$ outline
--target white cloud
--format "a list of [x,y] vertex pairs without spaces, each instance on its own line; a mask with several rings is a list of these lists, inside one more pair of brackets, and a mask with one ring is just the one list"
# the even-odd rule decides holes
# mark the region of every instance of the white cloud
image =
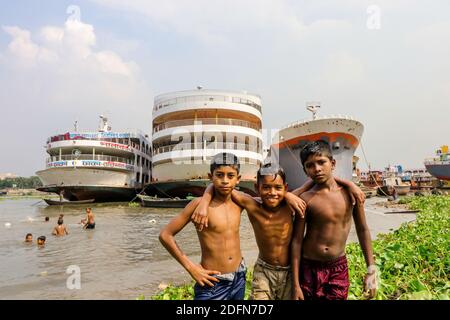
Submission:
[[80,128],[86,130],[95,130],[97,126],[97,118],[99,114],[107,114],[114,130],[123,130],[129,128],[146,131],[150,129],[150,114],[152,99],[150,90],[142,78],[138,64],[131,60],[127,60],[115,52],[106,48],[98,48],[94,26],[79,21],[69,20],[62,26],[45,26],[34,32],[15,26],[3,26],[3,31],[11,37],[9,44],[0,50],[0,101],[2,101],[2,115],[0,119],[0,135],[5,136],[16,130],[15,138],[26,142],[25,152],[17,151],[17,141],[5,141],[5,148],[10,151],[6,160],[11,171],[30,174],[44,166],[45,153],[41,146],[49,135],[69,130],[74,120],[79,120]]

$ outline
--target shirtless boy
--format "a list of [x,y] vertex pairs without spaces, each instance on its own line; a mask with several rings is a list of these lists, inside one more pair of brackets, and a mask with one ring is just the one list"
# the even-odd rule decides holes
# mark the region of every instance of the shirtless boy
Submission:
[[67,235],[69,234],[67,229],[65,225],[63,223],[63,219],[64,218],[60,217],[57,222],[57,227],[56,225],[52,233],[54,235],[60,236]]
[[[375,268],[369,229],[366,223],[363,205],[359,201],[353,206],[348,193],[335,182],[332,171],[335,165],[328,142],[322,141],[316,141],[305,146],[300,154],[305,173],[312,179],[315,184],[313,188],[301,195],[302,199],[307,203],[306,218],[295,222],[294,233],[291,247],[293,286],[293,299],[347,299],[349,284],[348,270],[345,252],[345,247],[353,217],[358,237],[368,269],[364,287],[372,298],[375,294],[375,289],[373,285],[375,276]],[[306,234],[304,235],[306,224]]]
[[[82,227],[85,229],[95,229],[95,226],[94,215],[92,212],[91,208],[86,208],[87,217],[86,217],[84,226]],[[83,223],[83,220],[82,221]]]
[[201,248],[201,264],[195,264],[184,254],[176,242],[174,236],[190,222],[192,214],[200,201],[199,198],[192,200],[179,215],[170,221],[162,230],[159,237],[162,244],[169,252],[189,273],[196,282],[194,289],[194,300],[242,300],[245,294],[246,270],[241,253],[239,233],[240,221],[242,208],[231,200],[231,193],[238,182],[240,178],[239,172],[240,168],[239,160],[235,155],[227,153],[218,153],[211,161],[209,176],[214,186],[214,197],[208,208],[209,226],[207,230],[197,233]]
[[[259,251],[259,256],[254,267],[251,298],[257,300],[287,300],[291,298],[290,254],[289,246],[293,229],[293,214],[291,206],[299,209],[299,214],[303,215],[305,208],[305,202],[292,194],[287,195],[286,176],[283,169],[273,167],[269,163],[257,170],[257,182],[255,186],[259,193],[262,203],[247,194],[234,190],[232,194],[232,200],[237,204],[245,208],[254,231]],[[201,202],[196,211],[199,215],[199,219],[204,216],[204,205],[208,205],[213,193],[213,189],[210,185],[206,190]],[[290,206],[285,202],[289,198]],[[198,222],[194,216],[194,223]]]

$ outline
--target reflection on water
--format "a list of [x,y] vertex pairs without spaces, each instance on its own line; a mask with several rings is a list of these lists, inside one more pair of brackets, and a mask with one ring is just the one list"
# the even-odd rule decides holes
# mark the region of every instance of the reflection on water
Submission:
[[[96,230],[81,230],[80,220],[85,217],[85,206],[64,207],[58,206],[46,206],[43,202],[36,204],[36,199],[26,200],[0,200],[0,299],[133,299],[143,292],[147,295],[156,292],[158,283],[178,277],[170,269],[179,274],[180,270],[177,263],[160,244],[158,238],[159,230],[181,210],[179,209],[132,208],[125,204],[105,204],[91,205],[96,221]],[[177,241],[185,253],[191,256],[198,256],[200,251],[195,228],[191,225],[177,235]],[[243,251],[256,249],[252,230],[246,215],[242,215],[241,240]],[[81,290],[68,290],[65,284],[69,275],[65,272],[70,265],[78,265],[81,270]],[[64,222],[68,228],[69,235],[64,237],[54,237],[51,233],[60,214],[64,214]],[[45,248],[37,248],[35,241],[39,235],[45,235],[47,239]],[[23,243],[26,233],[33,233],[34,244]],[[43,222],[46,216],[50,217],[50,222]],[[5,223],[10,223],[12,227],[5,227]]]

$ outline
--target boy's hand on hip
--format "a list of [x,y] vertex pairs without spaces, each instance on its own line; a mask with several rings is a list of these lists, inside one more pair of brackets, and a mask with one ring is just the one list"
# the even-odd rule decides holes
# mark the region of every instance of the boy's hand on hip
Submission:
[[209,270],[205,269],[200,265],[196,265],[190,273],[194,280],[202,287],[206,285],[212,287],[214,286],[213,282],[219,282],[219,279],[218,279],[212,275],[219,274],[221,273],[218,271]]

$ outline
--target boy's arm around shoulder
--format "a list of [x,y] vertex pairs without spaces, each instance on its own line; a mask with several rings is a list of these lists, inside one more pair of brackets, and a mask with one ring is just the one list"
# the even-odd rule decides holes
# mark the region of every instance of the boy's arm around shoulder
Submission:
[[212,182],[205,190],[203,195],[200,199],[191,217],[192,222],[194,223],[198,231],[202,231],[204,227],[208,227],[208,218],[207,214],[209,205],[212,200],[214,196],[214,190]]
[[351,199],[352,204],[355,205],[357,201],[361,204],[364,204],[365,200],[365,195],[363,191],[354,183],[352,181],[340,178],[336,176],[334,176],[335,181],[340,185],[345,187],[348,191]]
[[192,262],[182,251],[176,242],[174,236],[184,228],[190,221],[191,216],[200,201],[198,198],[193,200],[183,209],[181,213],[170,221],[161,231],[159,235],[159,239],[162,244],[167,250],[190,274],[194,280],[202,286],[206,285],[213,286],[212,282],[218,282],[217,278],[213,277],[212,274],[218,274],[219,272],[210,270],[206,270]]
[[260,203],[254,198],[250,195],[236,190],[233,190],[231,194],[232,200],[235,203],[239,206],[243,208],[247,211],[247,214],[252,214],[250,213],[254,212],[259,209]]

